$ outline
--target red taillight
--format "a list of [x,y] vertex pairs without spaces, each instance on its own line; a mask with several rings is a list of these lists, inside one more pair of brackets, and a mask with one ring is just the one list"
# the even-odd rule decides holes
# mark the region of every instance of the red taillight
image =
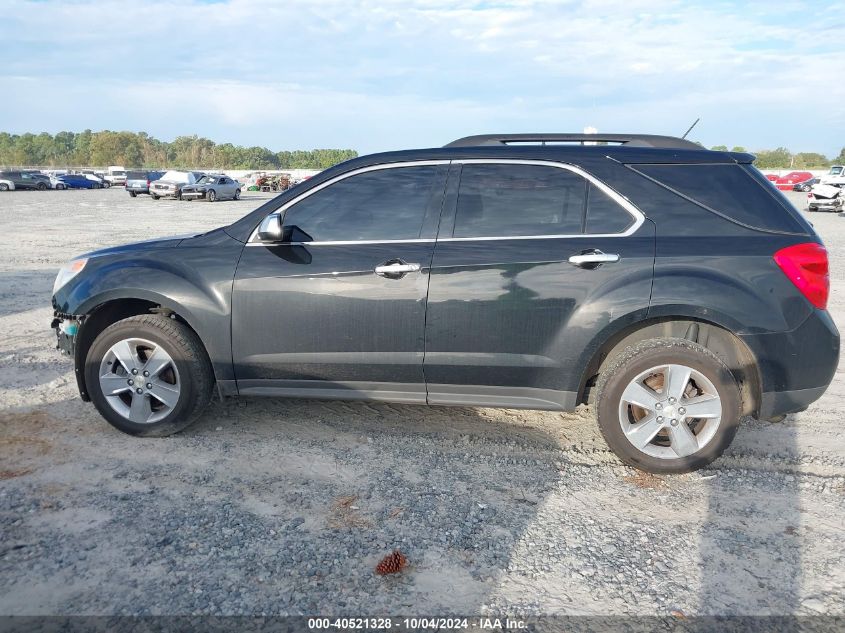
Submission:
[[774,260],[789,279],[814,306],[820,309],[826,309],[829,293],[829,272],[827,250],[819,243],[802,243],[783,248],[774,254]]

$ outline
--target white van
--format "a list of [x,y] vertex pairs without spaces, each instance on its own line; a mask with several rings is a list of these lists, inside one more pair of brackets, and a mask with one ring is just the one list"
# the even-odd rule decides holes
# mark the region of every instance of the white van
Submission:
[[126,179],[126,170],[124,166],[109,166],[103,179],[111,186],[116,185],[121,186],[125,185]]

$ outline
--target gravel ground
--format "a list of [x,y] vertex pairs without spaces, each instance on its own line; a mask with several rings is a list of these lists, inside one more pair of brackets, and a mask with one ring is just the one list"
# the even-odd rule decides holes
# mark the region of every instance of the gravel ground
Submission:
[[[571,414],[475,408],[435,408],[358,403],[247,399],[213,403],[197,424],[175,438],[135,439],[115,431],[77,396],[70,361],[56,352],[48,297],[57,268],[70,257],[98,247],[219,226],[245,214],[267,196],[213,204],[130,199],[122,190],[0,193],[0,614],[515,614],[845,614],[845,433],[845,384],[841,369],[827,394],[808,410],[777,424],[748,420],[729,451],[709,469],[690,475],[663,478],[643,475],[620,465],[603,443],[588,407]],[[834,318],[845,324],[845,217],[814,213],[812,218],[831,252]],[[380,577],[372,573],[376,562],[396,547],[406,554],[411,564],[400,576]]]

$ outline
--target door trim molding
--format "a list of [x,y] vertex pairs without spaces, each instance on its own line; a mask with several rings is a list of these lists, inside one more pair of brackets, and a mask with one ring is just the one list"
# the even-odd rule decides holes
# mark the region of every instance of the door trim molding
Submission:
[[573,411],[577,404],[577,392],[525,387],[513,387],[478,385],[441,384],[428,384],[428,405],[466,406],[563,411]]
[[262,396],[332,400],[377,401],[413,404],[426,404],[426,388],[424,383],[388,383],[357,381],[341,381],[266,379],[248,379],[237,381],[239,396]]
[[246,379],[237,381],[237,393],[241,396],[255,396],[301,398],[321,400],[373,401],[413,404],[423,404],[449,406],[461,406],[564,411],[574,410],[577,404],[577,392],[524,387],[511,387],[478,385],[429,384],[419,383],[391,383],[356,381],[291,380],[284,379]]

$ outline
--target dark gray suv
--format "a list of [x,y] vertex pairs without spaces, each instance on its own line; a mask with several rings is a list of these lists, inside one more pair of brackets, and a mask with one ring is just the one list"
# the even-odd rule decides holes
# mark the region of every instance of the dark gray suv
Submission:
[[827,253],[812,227],[753,166],[749,154],[708,151],[681,139],[638,135],[529,134],[470,137],[441,148],[371,155],[343,163],[278,196],[231,225],[189,238],[165,239],[96,251],[71,262],[58,275],[52,297],[59,348],[73,356],[80,393],[114,426],[134,435],[168,435],[193,422],[212,396],[269,396],[372,400],[420,404],[569,410],[581,403],[593,403],[600,428],[610,447],[628,464],[654,472],[685,472],[710,463],[730,444],[743,414],[769,418],[804,409],[823,394],[838,367],[839,335],[825,307],[828,295]]

